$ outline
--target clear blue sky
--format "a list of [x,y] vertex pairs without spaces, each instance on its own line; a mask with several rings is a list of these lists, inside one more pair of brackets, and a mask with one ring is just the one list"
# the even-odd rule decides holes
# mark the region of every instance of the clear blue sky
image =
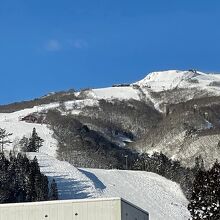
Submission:
[[0,94],[0,104],[37,97],[51,91],[63,90],[71,88],[96,87],[102,87],[121,82],[131,82],[141,79],[150,71],[173,69],[185,69],[194,68],[204,71],[220,71],[220,0],[215,0],[91,0],[0,0],[0,73],[1,79]]

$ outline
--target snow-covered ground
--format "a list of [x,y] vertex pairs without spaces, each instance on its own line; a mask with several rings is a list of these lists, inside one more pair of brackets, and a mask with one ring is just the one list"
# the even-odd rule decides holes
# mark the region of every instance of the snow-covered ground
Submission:
[[92,89],[88,94],[88,97],[95,99],[106,99],[108,100],[113,99],[126,100],[131,99],[140,100],[140,98],[138,90],[137,90],[132,87],[131,87],[127,86],[129,87],[112,87],[96,89]]
[[[101,88],[99,89],[92,89],[87,91],[86,96],[88,98],[97,100],[102,99],[110,100],[113,99],[126,100],[130,99],[141,100],[142,96],[141,91],[143,92],[147,99],[153,100],[148,91],[158,92],[175,89],[176,88],[195,88],[207,91],[215,95],[220,95],[220,74],[210,74],[197,71],[190,71],[170,70],[167,71],[162,71],[149,73],[145,78],[137,82],[132,84],[129,86]],[[137,84],[139,88],[135,87]]]
[[13,142],[7,146],[5,146],[5,150],[8,151],[15,149],[15,151],[20,150],[17,148],[19,140],[23,137],[30,137],[34,127],[36,130],[39,136],[44,140],[43,147],[41,147],[40,152],[43,153],[50,155],[55,157],[56,155],[57,142],[53,137],[53,131],[49,129],[47,125],[43,124],[31,123],[27,123],[23,121],[20,121],[20,118],[25,116],[36,111],[37,109],[41,108],[41,110],[48,108],[56,107],[56,104],[49,104],[51,105],[44,106],[44,109],[41,105],[41,107],[36,107],[15,112],[11,113],[0,113],[0,127],[4,129],[9,133],[12,133],[12,135],[9,139]]
[[[40,152],[43,153],[56,157],[56,150],[57,142],[53,137],[53,131],[49,129],[46,125],[42,124],[43,125],[39,124],[20,122],[4,122],[0,121],[0,127],[6,129],[6,131],[13,134],[10,138],[10,139],[13,143],[8,146],[5,146],[5,150],[8,151],[12,150],[14,146],[16,149],[16,144],[17,146],[19,141],[23,136],[30,137],[34,127],[36,130],[39,136],[44,140],[43,147],[40,148]],[[18,150],[17,148],[16,151]]]
[[[220,95],[220,74],[210,74],[197,71],[189,71],[171,70],[166,71],[162,71],[149,73],[145,78],[139,81],[128,86],[116,87],[111,87],[96,89],[87,90],[85,94],[86,99],[95,100],[105,99],[106,100],[112,100],[116,99],[121,100],[127,100],[132,99],[140,101],[140,100],[153,103],[155,108],[160,111],[162,111],[159,106],[165,100],[156,100],[153,96],[152,98],[151,92],[158,92],[176,89],[176,88],[185,89],[194,89],[199,90],[201,94],[206,93],[213,95]],[[189,94],[183,94],[181,98],[185,97],[184,101],[186,101],[194,97],[193,91]]]
[[180,187],[175,183],[164,178],[156,174],[142,171],[135,171],[113,170],[91,169],[80,169],[94,184],[98,190],[101,194],[100,197],[113,197],[118,196],[123,198],[137,205],[150,213],[150,220],[185,220],[189,218],[189,214],[186,207],[188,202],[181,191]]
[[52,103],[50,104],[38,106],[32,107],[34,108],[29,108],[22,110],[11,113],[0,113],[0,121],[9,122],[19,122],[21,118],[28,115],[29,114],[36,112],[41,112],[50,109],[59,107],[59,103]]
[[99,192],[94,185],[92,181],[88,178],[79,170],[78,169],[67,162],[58,160],[54,157],[46,154],[40,153],[28,153],[28,157],[33,160],[34,156],[36,156],[38,160],[41,170],[41,172],[48,176],[49,180],[55,179],[58,187],[59,197],[59,198],[63,200],[70,199],[74,199],[95,198],[100,197],[100,193]]
[[143,88],[147,88],[155,92],[158,92],[167,90],[171,90],[177,88],[197,88],[202,90],[206,90],[213,93],[214,94],[220,95],[220,75],[218,74],[209,74],[197,71],[187,71],[171,70],[167,70],[169,71],[165,71],[153,72],[149,74],[143,79],[134,84],[136,84]]
[[98,169],[78,168],[75,167],[66,162],[60,161],[48,155],[40,153],[29,153],[29,158],[37,157],[41,168],[42,173],[48,176],[50,180],[54,178],[57,182],[60,199],[75,199],[96,198],[117,197],[121,197],[129,201],[150,213],[150,220],[187,220],[189,217],[189,213],[187,210],[187,206],[188,202],[184,196],[178,184],[168,180],[167,179],[156,174],[142,171],[109,170]]
[[[32,123],[26,123],[25,121],[21,121],[22,118],[30,114],[34,113],[38,113],[46,111],[50,109],[59,108],[61,104],[57,102],[49,104],[32,107],[34,108],[29,108],[22,110],[10,113],[0,113],[0,127],[7,130],[7,132],[14,134],[10,138],[13,143],[8,146],[5,146],[5,150],[8,151],[13,150],[13,146],[18,145],[19,140],[23,137],[30,137],[34,127],[35,128],[39,136],[44,140],[43,147],[40,148],[40,152],[56,157],[56,151],[57,141],[53,137],[53,132],[46,124]],[[90,106],[99,105],[97,100],[86,99],[84,100],[78,100],[68,101],[64,103],[66,110],[71,111],[72,114],[76,114],[80,113],[85,106]]]
[[[126,199],[149,212],[151,220],[187,220],[189,216],[187,209],[187,201],[182,192],[179,185],[156,174],[144,172],[111,170],[87,169],[81,168],[79,169],[66,162],[60,161],[55,158],[57,142],[53,137],[53,132],[45,125],[30,123],[19,121],[19,118],[33,112],[37,109],[39,110],[39,106],[32,109],[27,109],[13,113],[5,114],[0,114],[0,127],[5,129],[9,132],[13,132],[12,140],[15,142],[24,136],[30,136],[33,129],[35,127],[40,137],[41,137],[45,140],[44,144],[39,153],[30,153],[29,157],[33,158],[35,156],[37,157],[41,168],[41,171],[51,179],[54,178],[58,185],[59,194],[61,199],[86,198],[90,198],[113,197],[118,196]],[[12,148],[13,144],[5,148],[9,150]],[[48,107],[54,107],[55,104],[51,105]]]

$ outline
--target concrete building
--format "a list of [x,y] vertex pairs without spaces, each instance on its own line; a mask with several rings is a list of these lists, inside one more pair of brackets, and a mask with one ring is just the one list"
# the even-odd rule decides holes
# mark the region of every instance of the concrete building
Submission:
[[125,200],[120,198],[108,198],[106,199],[91,199],[75,200],[55,201],[39,202],[27,203],[5,204],[0,204],[0,220],[149,220],[149,214],[145,211]]

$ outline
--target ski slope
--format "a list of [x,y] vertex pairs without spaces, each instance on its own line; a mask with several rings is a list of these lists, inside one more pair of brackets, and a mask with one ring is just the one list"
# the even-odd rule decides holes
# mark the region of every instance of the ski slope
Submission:
[[100,193],[98,191],[95,187],[92,181],[88,178],[79,170],[78,169],[67,162],[58,160],[54,157],[46,154],[40,153],[28,153],[27,156],[31,159],[32,159],[36,156],[38,160],[40,167],[42,173],[46,175],[49,179],[50,182],[53,179],[55,179],[58,187],[59,199],[64,200],[70,199],[74,199],[95,198],[100,197]]
[[179,185],[160,176],[156,174],[142,171],[135,171],[113,170],[91,169],[79,169],[91,180],[92,180],[97,189],[101,192],[101,197],[113,197],[118,196],[123,198],[129,201],[150,213],[150,220],[185,220],[189,218],[189,214],[187,208],[187,201],[182,192]]
[[61,199],[75,199],[96,198],[117,197],[121,197],[129,201],[150,213],[150,220],[186,220],[190,217],[187,208],[188,203],[181,190],[179,185],[156,174],[142,171],[109,170],[81,168],[77,168],[64,161],[60,161],[53,157],[40,153],[29,153],[28,156],[33,159],[36,156],[40,165],[41,172],[48,176],[50,181],[53,177],[57,182],[59,197]]
[[150,220],[186,220],[189,218],[189,214],[187,210],[187,201],[182,192],[179,185],[156,174],[146,172],[134,171],[110,170],[76,168],[67,162],[57,160],[56,157],[57,142],[53,137],[53,132],[46,125],[42,124],[27,123],[19,120],[19,117],[24,116],[34,111],[37,108],[10,113],[0,114],[0,127],[5,129],[9,132],[13,133],[11,139],[13,142],[10,146],[4,147],[8,150],[12,149],[16,142],[24,136],[30,136],[33,129],[35,127],[40,137],[42,137],[45,141],[39,153],[30,153],[27,155],[31,158],[37,156],[42,173],[48,176],[49,180],[55,179],[57,183],[60,199],[80,199],[89,198],[116,197],[121,197],[144,209],[150,213]]

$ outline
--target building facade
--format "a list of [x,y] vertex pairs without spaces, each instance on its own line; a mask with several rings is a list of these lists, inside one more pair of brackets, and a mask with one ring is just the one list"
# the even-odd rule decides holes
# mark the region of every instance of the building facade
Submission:
[[120,198],[109,198],[107,199],[93,199],[73,200],[57,201],[37,202],[27,203],[5,204],[0,204],[0,220],[149,220],[149,214],[145,211],[125,200]]

